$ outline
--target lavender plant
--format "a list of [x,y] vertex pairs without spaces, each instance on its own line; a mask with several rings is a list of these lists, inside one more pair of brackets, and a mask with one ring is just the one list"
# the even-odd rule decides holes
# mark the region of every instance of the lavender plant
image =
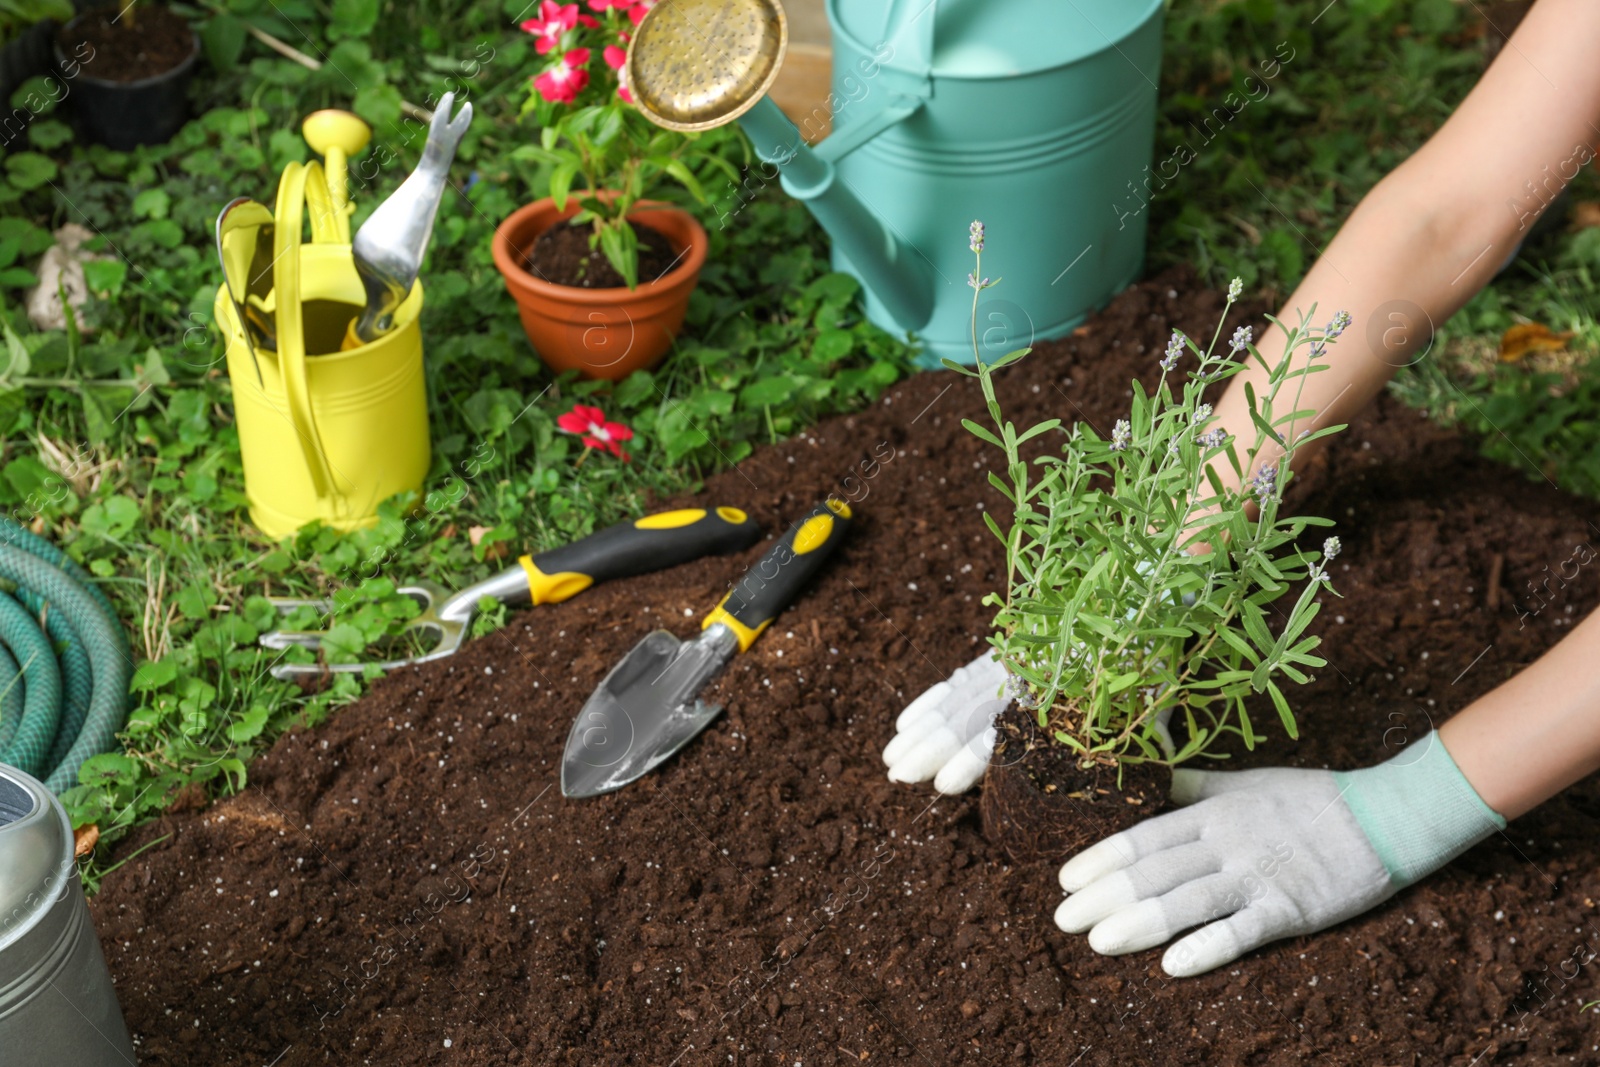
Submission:
[[[982,277],[983,225],[974,221],[968,236],[977,261],[972,275],[975,369],[945,365],[979,379],[994,430],[965,419],[966,429],[1004,453],[1004,468],[988,478],[1013,506],[1009,525],[986,513],[988,527],[1006,547],[1006,587],[985,601],[998,608],[991,640],[1010,675],[1008,687],[1022,706],[1032,709],[1047,736],[1079,753],[1081,764],[1177,763],[1208,753],[1224,737],[1237,734],[1248,748],[1261,736],[1248,711],[1247,696],[1266,693],[1290,738],[1298,729],[1281,681],[1303,682],[1326,661],[1313,654],[1321,639],[1304,633],[1320,609],[1318,594],[1330,585],[1327,567],[1340,548],[1337,537],[1326,538],[1319,553],[1296,547],[1306,528],[1333,525],[1327,518],[1279,514],[1297,450],[1344,427],[1315,427],[1315,413],[1299,407],[1306,376],[1324,371],[1327,348],[1351,322],[1342,311],[1319,331],[1307,326],[1314,309],[1287,333],[1285,352],[1269,363],[1243,326],[1220,348],[1221,322],[1204,348],[1175,330],[1159,361],[1161,376],[1151,394],[1134,381],[1130,409],[1104,436],[1085,420],[1066,428],[1055,418],[1020,431],[1004,417],[996,397],[994,373],[1028,354],[1026,348],[984,365],[976,341],[977,297],[1000,281]],[[1252,363],[1267,373],[1263,396],[1246,382],[1251,433],[1241,439],[1219,426],[1203,392]],[[1023,446],[1044,435],[1062,437],[1060,448],[1026,461]],[[1175,753],[1162,749],[1157,722],[1183,723]],[[1272,606],[1304,578],[1305,584],[1288,610]],[[1241,294],[1237,279],[1230,286],[1222,321]],[[1282,617],[1274,633],[1269,611]]]

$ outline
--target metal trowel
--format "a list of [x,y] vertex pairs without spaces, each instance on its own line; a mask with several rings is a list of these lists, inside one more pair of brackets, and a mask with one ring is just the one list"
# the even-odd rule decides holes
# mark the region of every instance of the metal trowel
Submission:
[[566,797],[589,797],[619,789],[653,770],[701,732],[720,712],[722,707],[699,700],[698,693],[736,653],[746,651],[826,561],[851,526],[851,509],[841,500],[830,498],[807,514],[779,539],[703,620],[701,634],[686,642],[664,629],[651,632],[611,670],[582,709],[569,732],[561,769],[561,789]]

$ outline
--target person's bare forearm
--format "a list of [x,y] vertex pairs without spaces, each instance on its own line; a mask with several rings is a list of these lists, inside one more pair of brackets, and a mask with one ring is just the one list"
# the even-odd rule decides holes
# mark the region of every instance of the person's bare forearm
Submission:
[[1511,820],[1600,768],[1600,673],[1594,666],[1600,659],[1600,613],[1594,613],[1542,658],[1443,724],[1438,735],[1468,781],[1491,808]]
[[[1329,370],[1308,376],[1299,409],[1317,412],[1316,426],[1345,423],[1380,390],[1397,368],[1413,360],[1430,342],[1433,329],[1446,321],[1493,277],[1549,202],[1595,155],[1593,147],[1600,139],[1600,65],[1593,61],[1592,44],[1600,38],[1600,4],[1590,0],[1544,0],[1533,7],[1502,55],[1445,125],[1416,153],[1367,195],[1282,308],[1278,319],[1293,326],[1316,308],[1311,325],[1320,329],[1341,309],[1353,317],[1352,325],[1324,357]],[[1244,384],[1250,381],[1261,396],[1265,374],[1254,366],[1233,381],[1217,408],[1220,424],[1247,445],[1257,437],[1247,412]],[[1286,337],[1279,328],[1259,332],[1257,346],[1270,364],[1282,356]],[[1238,485],[1231,471],[1216,465],[1226,484]],[[1278,457],[1266,449],[1253,467]],[[1296,365],[1303,365],[1308,349],[1296,352]]]
[[[1438,264],[1471,260],[1466,251],[1480,236],[1420,204],[1415,180],[1402,167],[1365,198],[1280,311],[1278,320],[1293,328],[1304,315],[1319,332],[1339,310],[1350,313],[1353,322],[1319,360],[1327,368],[1304,378],[1297,409],[1317,413],[1312,421],[1291,427],[1290,437],[1310,429],[1349,422],[1406,362],[1430,342],[1432,325],[1447,320],[1486,279],[1473,273],[1492,271],[1504,257],[1484,256],[1456,286],[1439,277]],[[1259,397],[1267,394],[1266,372],[1254,361],[1230,385],[1216,408],[1221,425],[1246,443],[1257,436],[1249,418],[1244,386],[1250,382]],[[1281,357],[1289,337],[1281,326],[1269,325],[1254,342],[1269,364]],[[1277,462],[1281,449],[1263,447],[1247,476],[1264,464]],[[1296,351],[1294,366],[1304,366],[1310,354],[1308,345]],[[1303,462],[1318,442],[1298,451],[1296,462]]]

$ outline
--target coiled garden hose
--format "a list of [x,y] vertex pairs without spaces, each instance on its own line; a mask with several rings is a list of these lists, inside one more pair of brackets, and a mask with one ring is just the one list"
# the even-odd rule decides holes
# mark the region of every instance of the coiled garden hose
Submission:
[[115,733],[125,725],[133,661],[126,638],[107,597],[90,580],[86,572],[59,549],[10,520],[0,519],[0,760],[40,778],[57,794],[78,784],[78,769],[85,759],[115,747]]

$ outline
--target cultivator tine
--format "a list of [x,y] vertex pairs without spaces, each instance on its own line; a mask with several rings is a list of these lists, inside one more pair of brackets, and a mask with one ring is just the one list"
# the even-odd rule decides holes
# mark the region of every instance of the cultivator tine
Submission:
[[385,670],[408,664],[411,660],[400,660],[373,664],[361,663],[327,664],[319,663],[306,664],[280,663],[271,668],[270,672],[273,677],[280,680],[291,680],[299,678],[315,678],[334,673],[355,673],[362,672],[369,666],[375,666]]
[[[275,650],[283,650],[293,647],[300,647],[314,650],[319,649],[326,630],[274,630],[260,636],[257,643],[262,647]],[[332,614],[332,602],[323,598],[310,599],[298,598],[268,598],[280,614],[288,615],[302,608],[312,608],[322,615]]]
[[324,598],[301,599],[297,598],[268,598],[280,614],[288,614],[303,608],[312,608],[323,614],[331,613],[333,605],[331,600]]
[[[464,621],[440,618],[438,607],[447,603],[448,593],[440,586],[424,579],[397,589],[397,593],[409,596],[418,602],[422,611],[400,631],[402,636],[423,631],[438,636],[438,642],[426,653],[381,661],[331,664],[277,663],[269,672],[280,680],[318,677],[333,673],[359,673],[371,666],[386,670],[428,661],[453,653],[465,639],[466,627]],[[276,630],[261,635],[257,643],[262,647],[281,651],[296,647],[319,651],[326,636],[326,630]],[[287,614],[309,606],[323,614],[332,614],[333,604],[327,599],[271,598],[280,613]]]
[[270,649],[282,650],[294,647],[300,647],[314,650],[319,649],[327,631],[309,631],[279,630],[260,635],[259,646]]

